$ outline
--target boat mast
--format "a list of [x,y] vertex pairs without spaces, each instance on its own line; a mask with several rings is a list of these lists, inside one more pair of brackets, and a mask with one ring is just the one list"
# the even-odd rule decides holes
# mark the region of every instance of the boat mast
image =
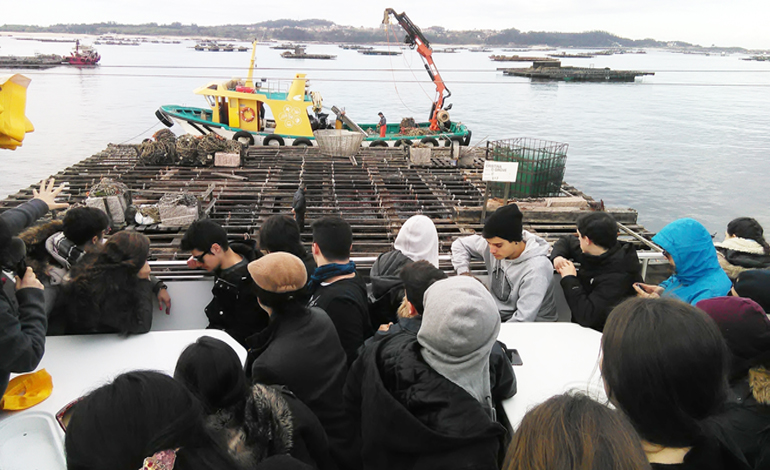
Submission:
[[252,45],[252,53],[247,78],[245,84],[246,87],[254,88],[253,76],[253,72],[255,64],[255,57],[257,42],[254,38]]

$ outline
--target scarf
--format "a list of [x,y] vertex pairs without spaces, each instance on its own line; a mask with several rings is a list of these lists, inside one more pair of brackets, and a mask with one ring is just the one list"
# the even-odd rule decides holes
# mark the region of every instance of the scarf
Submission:
[[308,286],[309,291],[312,292],[325,280],[333,277],[350,274],[356,272],[356,267],[354,261],[350,261],[346,264],[331,263],[316,268],[310,279]]

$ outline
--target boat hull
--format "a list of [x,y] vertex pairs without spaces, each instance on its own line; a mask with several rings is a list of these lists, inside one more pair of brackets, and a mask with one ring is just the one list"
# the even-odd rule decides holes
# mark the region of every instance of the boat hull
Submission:
[[[166,126],[171,127],[174,123],[178,125],[187,133],[195,135],[217,134],[229,140],[237,139],[253,145],[288,146],[318,146],[314,137],[270,133],[271,121],[267,121],[267,132],[253,132],[211,121],[211,111],[203,108],[172,106],[162,106],[155,114]],[[462,124],[452,123],[448,131],[425,135],[407,135],[399,134],[400,126],[396,124],[389,124],[385,137],[381,137],[375,132],[376,124],[361,124],[360,127],[369,133],[362,143],[362,147],[396,147],[420,143],[430,146],[451,146],[454,141],[466,146],[470,144],[471,132]],[[418,128],[427,130],[430,122],[418,123]]]

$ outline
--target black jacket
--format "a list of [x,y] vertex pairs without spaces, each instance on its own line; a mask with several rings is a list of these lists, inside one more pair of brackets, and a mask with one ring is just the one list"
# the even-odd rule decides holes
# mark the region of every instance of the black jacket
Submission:
[[584,254],[580,248],[578,236],[567,236],[559,239],[554,245],[550,258],[552,260],[559,256],[572,260],[580,264],[576,277],[568,276],[562,278],[561,283],[566,299],[572,313],[572,322],[601,331],[611,310],[628,297],[636,295],[632,285],[637,282],[642,282],[641,269],[635,248],[630,244],[619,242],[606,252],[599,256]]
[[292,209],[296,212],[306,212],[306,199],[304,190],[300,188],[294,193],[292,203]]
[[214,287],[212,289],[213,298],[205,308],[205,313],[209,320],[209,328],[224,330],[246,348],[246,338],[262,330],[267,326],[269,319],[268,315],[259,305],[253,289],[253,281],[247,269],[248,263],[258,257],[252,245],[241,242],[234,242],[229,245],[234,251],[243,257],[241,261],[232,267],[216,272]]
[[356,359],[359,349],[367,338],[373,335],[373,330],[369,315],[366,286],[360,275],[356,274],[353,278],[340,280],[328,285],[319,285],[312,293],[311,299],[308,303],[308,307],[317,307],[325,311],[334,324],[341,344],[346,354],[348,367]]
[[359,439],[362,467],[367,470],[374,469],[499,469],[506,447],[505,429],[490,417],[480,403],[465,391],[433,370],[421,357],[419,343],[412,335],[400,334],[373,343],[353,365],[345,385],[345,399],[346,407]]
[[[36,368],[43,356],[45,347],[45,335],[47,327],[47,319],[45,313],[44,290],[29,288],[15,291],[15,280],[3,274],[0,277],[2,284],[0,291],[0,394],[5,392],[11,372],[16,373],[29,372]],[[11,233],[16,234],[44,215],[48,210],[47,204],[41,200],[33,199],[1,214],[0,218],[6,223]]]
[[770,372],[755,368],[755,373],[763,377],[754,381],[753,394],[748,379],[739,380],[732,388],[734,399],[726,407],[725,411],[719,416],[717,420],[744,455],[748,463],[756,470],[770,470]]
[[342,392],[347,371],[344,353],[332,322],[322,310],[313,308],[292,314],[275,313],[271,318],[270,325],[263,331],[247,339],[248,351],[245,371],[252,381],[270,385],[284,385],[296,395],[318,418],[327,434],[334,458],[339,461],[347,444],[348,435],[342,398]]

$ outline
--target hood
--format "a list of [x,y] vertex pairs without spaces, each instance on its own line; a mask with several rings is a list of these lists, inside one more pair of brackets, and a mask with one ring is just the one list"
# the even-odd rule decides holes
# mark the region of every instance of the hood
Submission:
[[48,238],[57,233],[63,231],[63,222],[60,220],[53,220],[49,222],[30,227],[20,234],[19,236],[25,243],[29,251],[32,251],[32,247],[39,245],[44,245]]
[[550,244],[544,239],[525,230],[522,230],[522,237],[526,244],[525,248],[521,255],[517,258],[512,260],[505,260],[514,264],[521,263],[538,256],[546,256],[547,258],[550,248]]
[[685,218],[674,221],[663,228],[652,240],[671,255],[675,264],[676,277],[683,285],[690,285],[703,278],[716,272],[723,272],[719,264],[712,238],[704,226],[692,218]]
[[51,256],[63,267],[70,270],[74,264],[85,254],[83,250],[78,247],[71,241],[64,236],[63,232],[59,232],[46,239],[46,249]]
[[430,368],[420,355],[420,347],[413,335],[393,335],[376,342],[366,349],[360,362],[364,370],[362,380],[362,431],[369,441],[385,447],[390,451],[420,455],[449,452],[470,442],[493,438],[504,433],[504,428],[492,420],[478,402],[463,390]]
[[439,263],[438,258],[439,254],[438,239],[437,231],[431,219],[423,215],[416,215],[409,218],[402,226],[398,234],[394,244],[394,248],[400,251],[410,259],[414,261],[426,260],[437,268]]
[[763,246],[754,240],[737,237],[727,238],[722,242],[714,243],[715,247],[747,253],[761,255],[765,254]]
[[412,260],[399,250],[397,249],[381,254],[376,261],[370,271],[370,275],[372,278],[381,277],[392,277],[398,279],[398,276],[402,268],[407,264],[412,262]]
[[501,320],[494,297],[480,281],[467,276],[455,276],[435,282],[424,293],[424,317],[417,336],[423,358],[434,370],[461,387],[485,406],[491,409],[491,394],[489,374],[489,355],[499,333]]
[[770,406],[770,371],[764,367],[760,366],[752,368],[749,372],[749,383],[753,397],[759,404]]

